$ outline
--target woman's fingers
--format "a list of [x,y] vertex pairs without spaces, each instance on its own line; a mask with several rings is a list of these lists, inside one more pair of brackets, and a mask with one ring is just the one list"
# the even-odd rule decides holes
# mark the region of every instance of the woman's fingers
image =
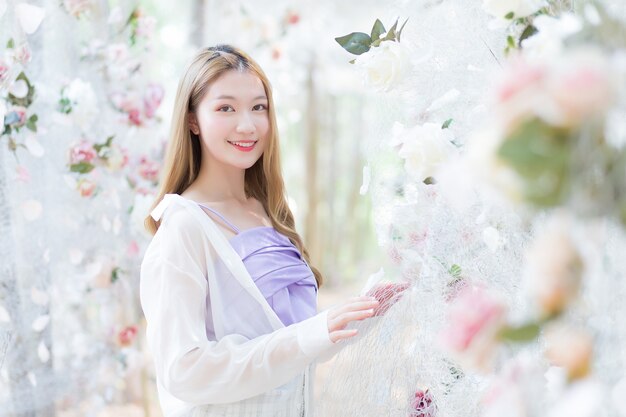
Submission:
[[352,329],[348,330],[340,330],[329,333],[330,339],[333,343],[338,341],[341,340],[356,336],[359,332],[355,329]]
[[366,309],[368,310],[352,311],[344,313],[329,321],[329,331],[341,330],[345,328],[350,322],[354,321],[358,321],[374,316],[374,309]]
[[353,311],[367,310],[370,309],[375,308],[380,304],[375,298],[371,297],[359,297],[362,299],[354,299],[348,302],[341,306],[334,308],[329,311],[329,318],[333,319],[337,317],[342,314]]

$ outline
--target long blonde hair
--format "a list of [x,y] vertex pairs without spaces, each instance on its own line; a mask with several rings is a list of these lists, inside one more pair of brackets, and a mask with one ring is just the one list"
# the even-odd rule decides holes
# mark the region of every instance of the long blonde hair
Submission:
[[[281,170],[277,124],[270,82],[258,64],[242,51],[228,45],[217,45],[199,51],[188,66],[178,86],[174,107],[170,134],[165,163],[161,176],[160,188],[152,209],[160,202],[165,194],[182,194],[196,179],[200,170],[201,158],[200,138],[191,132],[189,125],[189,114],[195,112],[212,82],[226,72],[231,70],[248,71],[257,76],[263,84],[268,101],[269,130],[267,147],[257,162],[245,171],[245,196],[256,198],[263,206],[276,230],[289,238],[298,249],[313,271],[317,284],[321,286],[323,279],[319,270],[309,264],[310,256],[295,228],[295,221],[287,202]],[[144,223],[147,230],[153,235],[161,224],[148,215]]]

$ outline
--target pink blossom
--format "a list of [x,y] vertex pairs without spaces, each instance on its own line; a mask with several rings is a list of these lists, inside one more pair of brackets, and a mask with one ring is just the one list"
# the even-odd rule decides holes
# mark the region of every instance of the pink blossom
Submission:
[[137,26],[135,32],[138,37],[142,37],[148,39],[152,37],[154,33],[156,25],[156,19],[152,16],[140,16],[137,20]]
[[17,180],[21,182],[26,183],[30,182],[31,178],[30,173],[27,168],[21,165],[16,166]]
[[385,283],[380,283],[367,292],[367,296],[375,297],[379,302],[379,306],[375,309],[374,314],[376,316],[382,316],[397,302],[401,299],[404,294],[404,291],[410,287],[410,284],[406,282],[396,283],[387,282]]
[[138,255],[140,250],[139,246],[135,240],[132,240],[128,246],[127,249],[127,255],[130,257],[134,257]]
[[153,182],[157,182],[160,168],[160,164],[154,161],[151,161],[144,156],[140,158],[139,171],[139,175],[146,180]]
[[437,407],[433,400],[432,395],[427,388],[426,392],[419,389],[415,392],[414,397],[411,401],[411,410],[408,417],[435,417],[437,414]]
[[5,119],[5,123],[13,127],[21,127],[26,123],[27,119],[27,109],[22,106],[13,106],[10,111],[6,113]]
[[31,52],[29,47],[28,44],[24,43],[16,48],[14,52],[14,58],[15,60],[23,65],[27,63],[31,60]]
[[490,367],[498,340],[498,334],[504,325],[506,309],[504,303],[485,289],[477,286],[467,286],[460,289],[449,308],[447,319],[447,328],[440,334],[440,340],[445,350],[449,351],[462,365],[479,370],[485,370]]
[[130,346],[133,342],[138,332],[137,326],[127,326],[118,333],[118,343],[123,347]]
[[79,144],[75,146],[70,149],[70,164],[72,165],[82,163],[90,163],[97,155],[95,150],[92,144],[88,142],[83,140]]
[[132,109],[127,112],[128,116],[128,121],[132,124],[138,126],[142,126],[141,113],[139,109]]
[[83,197],[89,197],[93,196],[97,186],[95,183],[89,180],[85,179],[80,179],[77,184],[77,188],[82,198]]
[[10,67],[9,66],[5,61],[1,60],[0,61],[0,82],[1,82],[5,81],[8,77]]
[[496,91],[497,98],[500,103],[505,102],[522,92],[541,83],[545,76],[545,70],[542,68],[520,60],[517,60],[507,74],[505,79],[502,80]]
[[147,89],[144,95],[143,101],[144,105],[144,112],[147,118],[153,118],[157,110],[161,103],[164,96],[164,89],[160,85],[156,84],[150,84]]

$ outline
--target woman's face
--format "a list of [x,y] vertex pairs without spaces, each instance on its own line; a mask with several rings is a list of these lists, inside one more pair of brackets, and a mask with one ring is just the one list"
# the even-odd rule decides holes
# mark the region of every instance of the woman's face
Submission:
[[196,110],[196,114],[190,114],[190,128],[193,133],[200,135],[203,148],[203,157],[223,164],[243,169],[250,168],[261,156],[267,144],[269,127],[268,100],[261,80],[255,75],[248,71],[241,72],[233,70],[225,73],[212,83]]

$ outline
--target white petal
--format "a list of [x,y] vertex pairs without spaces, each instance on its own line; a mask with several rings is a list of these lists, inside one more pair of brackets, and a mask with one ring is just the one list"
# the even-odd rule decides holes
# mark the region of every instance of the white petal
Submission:
[[363,171],[363,182],[361,186],[359,191],[361,195],[365,195],[368,191],[371,178],[370,166],[364,166]]
[[9,92],[13,95],[18,98],[23,98],[27,96],[28,94],[28,85],[25,80],[21,79],[14,81],[9,90]]
[[111,229],[111,222],[106,215],[103,215],[101,223],[102,225],[102,227],[105,232],[109,232]]
[[18,20],[22,28],[26,34],[32,34],[37,30],[41,23],[45,15],[44,9],[40,7],[34,6],[25,3],[21,3],[15,6],[15,10]]
[[84,253],[80,250],[76,248],[73,248],[69,250],[69,253],[70,261],[73,265],[77,265],[81,263],[83,259],[84,255]]
[[37,382],[35,374],[32,372],[28,372],[27,376],[29,380],[29,381],[33,387],[35,387],[37,386]]
[[46,363],[50,358],[50,353],[43,340],[42,340],[39,345],[38,350],[38,355],[40,359],[43,363]]
[[501,241],[500,234],[496,228],[490,226],[484,229],[482,233],[482,238],[487,247],[493,252],[496,252],[500,247],[502,242]]
[[47,305],[49,301],[49,297],[47,293],[38,289],[32,286],[31,291],[31,299],[33,303],[41,306],[45,306]]
[[0,304],[0,323],[4,322],[6,323],[10,323],[11,321],[10,317],[7,310],[2,306]]
[[1,19],[6,11],[7,7],[7,3],[6,0],[0,0],[0,19]]
[[30,135],[25,139],[24,144],[29,152],[30,152],[32,156],[39,158],[43,156],[45,152],[43,147],[41,145],[37,140],[34,135]]
[[35,319],[32,324],[32,329],[36,332],[40,332],[44,330],[47,326],[48,325],[50,320],[50,316],[48,315],[42,315]]
[[27,200],[22,203],[21,207],[24,218],[28,221],[32,221],[36,220],[40,218],[43,210],[41,203],[37,200],[31,199],[32,200]]
[[120,232],[122,227],[122,223],[120,218],[119,215],[115,217],[113,223],[113,231],[114,235],[119,235]]
[[385,275],[384,269],[382,266],[377,272],[369,276],[369,277],[365,285],[362,290],[361,289],[360,295],[364,295],[383,279]]
[[50,260],[50,249],[47,249],[44,251],[43,258],[45,264],[49,264]]
[[431,112],[439,109],[457,100],[460,95],[459,91],[455,89],[451,89],[442,96],[437,99],[433,101],[426,111]]

